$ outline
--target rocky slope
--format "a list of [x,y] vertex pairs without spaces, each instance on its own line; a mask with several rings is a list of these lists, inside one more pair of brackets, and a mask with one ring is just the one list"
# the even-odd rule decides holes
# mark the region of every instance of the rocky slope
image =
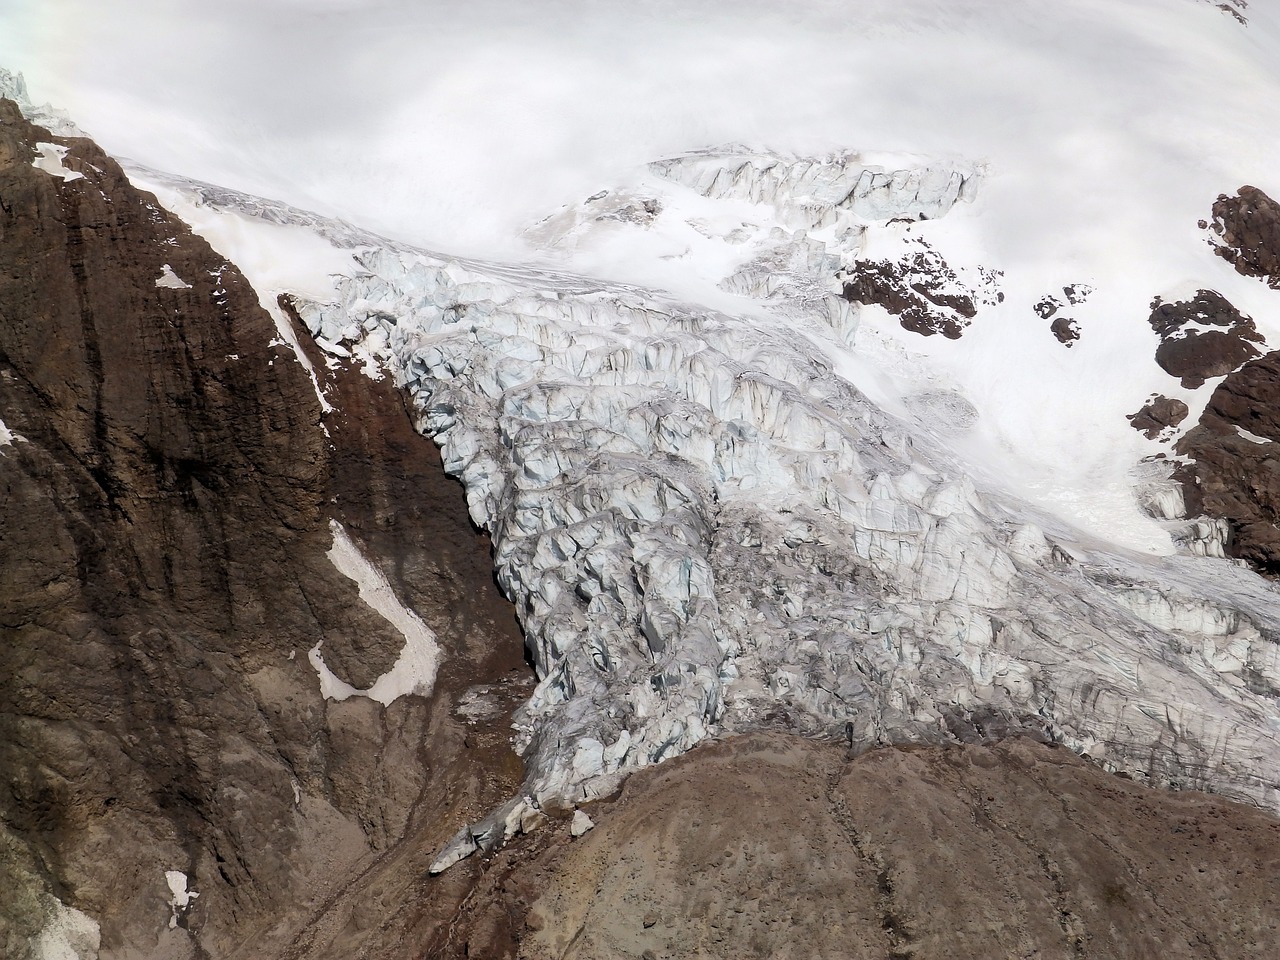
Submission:
[[[1214,389],[1199,421],[1177,444],[1177,451],[1194,462],[1184,471],[1188,509],[1228,520],[1231,531],[1228,547],[1230,553],[1272,576],[1280,575],[1280,489],[1273,446],[1280,438],[1280,351],[1261,355],[1247,343],[1253,323],[1248,322],[1243,336],[1231,348],[1233,361],[1215,371],[1226,376]],[[1258,187],[1242,186],[1233,198],[1222,194],[1212,207],[1211,242],[1216,252],[1246,276],[1255,277],[1273,289],[1280,285],[1280,205]],[[1238,313],[1226,303],[1226,312],[1217,303],[1212,322],[1221,325],[1225,319],[1232,330],[1241,327]],[[1275,309],[1280,310],[1280,293],[1275,297]],[[1224,335],[1216,331],[1201,336]]]
[[682,758],[632,777],[617,800],[590,806],[595,829],[574,840],[567,821],[540,837],[536,850],[518,849],[499,855],[436,957],[515,957],[537,960],[608,957],[946,958],[1265,958],[1273,956],[1280,919],[1280,822],[1256,810],[1200,794],[1157,791],[1105,774],[1066,751],[1024,739],[943,749],[877,750],[852,758],[844,748],[775,734],[746,736],[699,747]]
[[[487,540],[469,528],[459,490],[442,472],[434,447],[414,432],[395,390],[355,374],[319,367],[326,400],[238,269],[126,180],[117,164],[86,139],[58,137],[25,121],[13,101],[0,108],[0,599],[0,953],[8,957],[263,957],[343,950],[347,955],[451,908],[445,887],[415,910],[367,912],[373,898],[408,901],[430,854],[455,827],[508,796],[522,774],[507,741],[508,716],[526,675],[515,619],[492,583]],[[436,659],[385,705],[363,696],[326,700],[309,656],[314,649],[336,680],[364,690],[392,670],[407,648],[405,631],[366,599],[383,580],[382,598],[412,604]],[[470,718],[453,713],[469,689]]]

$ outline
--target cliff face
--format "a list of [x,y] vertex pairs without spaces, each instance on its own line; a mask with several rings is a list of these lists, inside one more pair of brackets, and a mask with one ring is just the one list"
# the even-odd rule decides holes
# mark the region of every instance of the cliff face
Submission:
[[[491,580],[488,543],[468,525],[461,492],[442,472],[433,446],[415,433],[393,389],[341,369],[325,376],[333,411],[323,416],[314,385],[237,269],[127,181],[119,167],[88,140],[59,138],[26,122],[13,102],[0,103],[0,581],[0,951],[17,958],[68,943],[88,951],[99,934],[69,906],[100,923],[101,956],[263,956],[284,950],[302,928],[312,949],[399,935],[364,923],[343,929],[370,884],[412,884],[418,846],[423,858],[464,819],[506,797],[520,778],[519,764],[506,743],[507,698],[525,679],[519,630]],[[386,706],[366,698],[325,700],[307,652],[318,644],[335,676],[362,690],[393,666],[406,638],[370,605],[328,556],[336,537],[333,520],[435,633],[441,656],[434,697],[403,696]],[[491,685],[489,717],[468,727],[452,713],[458,695],[473,685]],[[389,924],[430,923],[430,904]],[[323,905],[330,927],[308,922]]]

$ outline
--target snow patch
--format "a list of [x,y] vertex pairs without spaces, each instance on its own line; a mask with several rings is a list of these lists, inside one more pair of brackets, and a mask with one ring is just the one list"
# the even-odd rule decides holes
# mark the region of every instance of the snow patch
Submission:
[[189,879],[184,872],[176,870],[169,870],[164,873],[171,895],[169,905],[171,909],[171,915],[168,925],[170,930],[176,928],[180,919],[189,908],[194,899],[199,898],[199,893],[192,889],[188,888]]
[[68,182],[84,178],[82,174],[66,167],[64,161],[68,151],[67,147],[50,143],[41,142],[35,145],[41,155],[33,162],[33,166],[53,176],[58,177]]
[[25,442],[26,438],[19,434],[15,433],[8,428],[2,420],[0,420],[0,447],[11,446],[16,442]]
[[402,695],[412,694],[426,696],[431,693],[438,666],[439,648],[433,631],[413,612],[400,603],[382,573],[366,558],[337,521],[330,522],[334,540],[328,556],[336,569],[358,585],[360,598],[403,636],[405,644],[395,664],[367,690],[359,690],[335,676],[323,661],[320,642],[308,652],[308,658],[319,675],[322,695],[327,699],[342,701],[354,696],[363,696],[388,706]]
[[1274,442],[1269,438],[1262,437],[1251,432],[1238,425],[1237,424],[1236,429],[1239,436],[1255,444],[1266,444]]
[[165,263],[163,266],[161,275],[155,282],[156,288],[177,289],[191,289],[191,284],[187,283],[177,276],[169,264]]

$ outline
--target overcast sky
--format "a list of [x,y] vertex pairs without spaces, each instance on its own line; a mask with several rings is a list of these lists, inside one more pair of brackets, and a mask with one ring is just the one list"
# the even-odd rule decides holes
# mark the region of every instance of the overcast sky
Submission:
[[[155,166],[347,215],[373,227],[459,250],[497,249],[515,229],[665,153],[735,140],[802,152],[847,147],[956,154],[1013,166],[1010,143],[1037,154],[1037,175],[1057,161],[1080,177],[1141,169],[1144,155],[1195,153],[1197,163],[1214,163],[1214,144],[1231,134],[1226,168],[1256,165],[1271,145],[1258,141],[1258,157],[1244,156],[1232,128],[1257,122],[1250,103],[1275,89],[1278,64],[1230,19],[1199,0],[653,0],[217,0],[0,0],[0,64],[25,72],[33,98],[64,107],[111,151]],[[1181,96],[1181,87],[1207,83],[1230,84],[1242,93],[1221,103]],[[1192,70],[1169,53],[1169,38],[1204,47],[1204,62]],[[1251,8],[1253,37],[1274,27],[1272,11]]]

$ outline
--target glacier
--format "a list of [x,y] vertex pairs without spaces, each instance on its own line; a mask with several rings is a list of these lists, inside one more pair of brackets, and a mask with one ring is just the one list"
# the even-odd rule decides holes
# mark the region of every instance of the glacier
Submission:
[[[439,443],[446,469],[463,481],[472,520],[492,534],[498,582],[515,603],[540,682],[517,718],[516,741],[528,771],[524,792],[482,822],[466,826],[432,869],[536,826],[542,813],[610,794],[626,774],[732,732],[778,727],[865,748],[886,743],[936,743],[1024,733],[1070,747],[1112,770],[1156,785],[1206,789],[1280,810],[1280,622],[1274,586],[1221,555],[1222,523],[1181,516],[1180,496],[1155,463],[1129,495],[1145,499],[1170,548],[1162,554],[1101,538],[985,479],[949,440],[974,429],[979,414],[960,393],[937,389],[905,395],[898,413],[874,402],[838,370],[860,312],[828,289],[829,308],[802,321],[794,301],[768,307],[773,287],[759,288],[764,312],[725,312],[635,284],[603,282],[539,266],[466,260],[374,238],[344,224],[171,178],[155,185],[175,210],[186,203],[321,234],[352,259],[325,297],[291,292],[291,305],[333,359],[391,373],[412,399],[420,430]],[[776,182],[750,199],[771,204],[791,229],[766,224],[767,241],[824,270],[856,253],[885,220],[918,215],[919,191],[888,192],[870,215],[839,207],[847,192],[814,198],[812,164],[733,159],[716,175],[711,154],[697,153],[662,171],[697,191],[772,168]],[[964,198],[951,177],[924,176],[947,207]],[[807,231],[858,219],[830,249]]]
[[[909,382],[895,413],[842,375],[867,310],[840,298],[831,270],[863,254],[898,218],[946,214],[981,189],[973,176],[928,174],[929,164],[863,172],[849,154],[803,161],[702,150],[663,162],[660,175],[715,203],[747,202],[770,209],[709,289],[733,288],[732,304],[754,297],[759,309],[726,312],[635,284],[603,282],[534,264],[494,263],[434,253],[279,204],[148,172],[166,205],[205,226],[261,224],[323,238],[351,259],[325,292],[316,283],[259,290],[283,294],[331,360],[394,376],[412,399],[420,430],[439,443],[445,468],[463,482],[472,520],[492,534],[498,582],[515,603],[540,682],[517,718],[515,745],[526,761],[526,789],[484,821],[464,827],[432,869],[533,828],[547,812],[613,793],[627,773],[682,753],[706,738],[771,727],[845,742],[857,750],[888,743],[936,743],[1026,732],[1091,757],[1112,771],[1165,786],[1204,789],[1280,809],[1280,620],[1274,586],[1222,556],[1222,521],[1182,517],[1181,493],[1158,461],[1134,473],[1129,499],[1142,502],[1169,547],[1161,552],[1095,534],[983,477],[961,443],[982,418],[961,392]],[[780,252],[795,283],[742,284],[738,279],[762,246]],[[596,217],[572,208],[533,229],[552,246],[597,228]],[[856,183],[911,184],[860,211],[848,199]],[[645,230],[645,203],[617,192],[609,209],[640,211],[614,223]]]

